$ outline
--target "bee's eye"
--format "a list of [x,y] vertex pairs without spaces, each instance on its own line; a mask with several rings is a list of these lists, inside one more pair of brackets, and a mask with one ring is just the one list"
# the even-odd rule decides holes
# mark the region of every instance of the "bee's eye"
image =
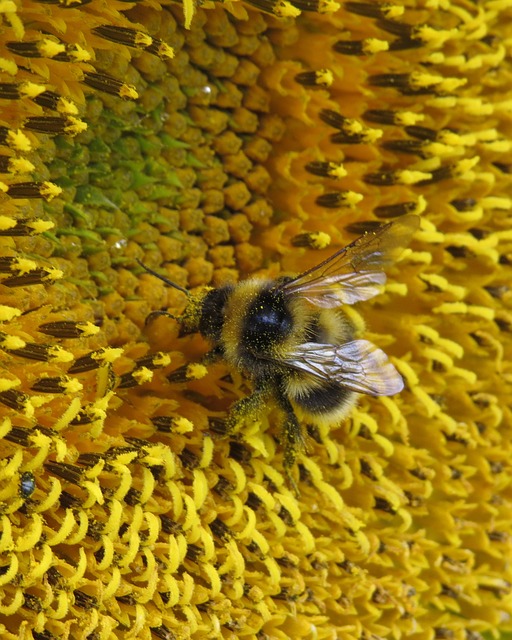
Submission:
[[266,291],[259,295],[250,308],[248,312],[248,321],[245,330],[244,339],[255,349],[265,349],[283,340],[290,332],[292,328],[292,319],[291,314],[282,295],[277,295],[272,291]]

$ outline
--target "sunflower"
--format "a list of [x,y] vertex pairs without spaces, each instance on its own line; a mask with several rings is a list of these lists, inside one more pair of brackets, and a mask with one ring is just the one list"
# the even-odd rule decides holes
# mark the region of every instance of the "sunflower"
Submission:
[[[0,433],[0,638],[153,639],[217,638],[366,640],[382,638],[469,639],[504,637],[512,630],[510,514],[511,368],[511,86],[512,11],[508,0],[376,2],[272,1],[209,3],[61,1],[1,1],[0,105],[1,175],[0,254]],[[308,443],[292,472],[299,491],[294,493],[284,470],[279,414],[270,408],[227,434],[224,420],[232,403],[250,393],[250,383],[220,362],[200,363],[209,346],[200,336],[179,330],[188,297],[143,270],[138,261],[189,291],[236,282],[252,274],[271,276],[305,270],[364,232],[410,212],[421,217],[421,227],[399,263],[392,268],[383,294],[350,312],[363,334],[385,350],[406,382],[405,391],[392,398],[362,398],[347,420],[328,428],[308,427]]]

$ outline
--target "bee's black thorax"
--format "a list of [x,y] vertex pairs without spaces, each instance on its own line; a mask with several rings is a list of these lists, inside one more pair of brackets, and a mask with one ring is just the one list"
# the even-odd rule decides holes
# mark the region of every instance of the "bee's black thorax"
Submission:
[[247,307],[246,314],[241,333],[241,341],[251,351],[255,354],[268,352],[274,345],[280,343],[288,337],[293,327],[293,318],[284,295],[274,288],[261,290]]
[[276,287],[276,281],[251,279],[240,283],[228,294],[218,346],[222,348],[225,360],[231,365],[243,371],[254,380],[260,381],[267,378],[273,378],[280,370],[280,360],[290,342],[296,342],[295,335],[301,332],[302,322],[297,320],[292,301]]

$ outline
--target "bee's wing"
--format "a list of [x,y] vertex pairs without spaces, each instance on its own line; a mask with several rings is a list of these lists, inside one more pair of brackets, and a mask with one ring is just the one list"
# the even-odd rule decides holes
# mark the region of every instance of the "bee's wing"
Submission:
[[407,215],[385,225],[373,232],[368,232],[318,265],[291,280],[278,285],[278,289],[287,294],[298,294],[316,306],[326,308],[330,308],[366,300],[378,294],[387,278],[382,269],[394,262],[408,244],[414,232],[419,227],[419,217],[415,215]]
[[383,351],[367,340],[357,339],[338,346],[328,344],[310,343],[304,343],[295,348],[284,362],[288,367],[311,374],[323,380],[337,383],[356,392],[374,396],[390,396],[402,391],[404,384],[401,376]]

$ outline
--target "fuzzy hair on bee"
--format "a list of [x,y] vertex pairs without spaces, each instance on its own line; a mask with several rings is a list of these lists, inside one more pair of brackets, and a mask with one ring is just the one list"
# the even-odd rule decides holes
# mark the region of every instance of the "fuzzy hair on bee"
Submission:
[[254,415],[271,399],[283,414],[284,467],[288,473],[295,462],[297,453],[305,448],[303,424],[336,425],[343,419],[356,402],[359,394],[374,396],[391,396],[403,390],[403,379],[384,352],[370,341],[358,337],[355,326],[343,307],[367,300],[380,293],[386,281],[385,268],[397,260],[419,226],[419,216],[406,215],[366,233],[319,264],[295,277],[283,277],[276,279],[250,278],[235,285],[229,284],[193,295],[139,263],[149,272],[189,295],[189,303],[180,321],[186,332],[198,331],[212,344],[212,355],[223,358],[228,366],[239,371],[252,382],[252,393],[234,403],[227,417],[227,431],[234,430],[247,416]]

